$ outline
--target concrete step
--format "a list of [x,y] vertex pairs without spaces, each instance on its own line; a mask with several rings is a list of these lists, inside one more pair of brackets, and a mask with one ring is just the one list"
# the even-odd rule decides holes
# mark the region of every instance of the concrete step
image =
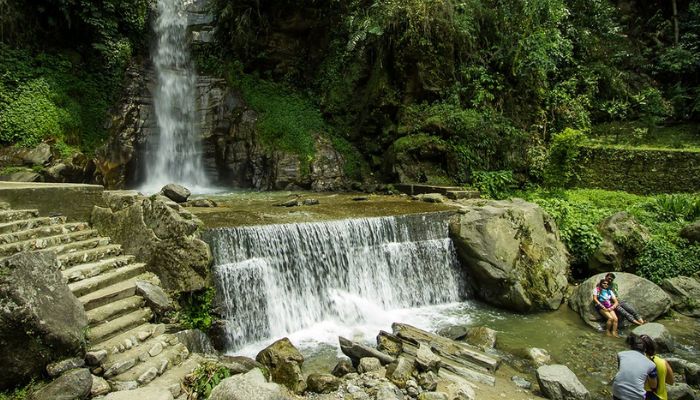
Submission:
[[97,234],[97,230],[92,237],[87,237],[82,240],[77,240],[64,244],[53,247],[47,250],[54,251],[57,255],[73,253],[95,248],[109,245],[112,240],[108,237],[102,237]]
[[110,354],[114,354],[128,350],[124,344],[128,339],[132,346],[150,338],[161,335],[165,332],[165,325],[161,324],[154,324],[148,323],[133,328],[109,339],[100,342],[92,343],[87,347],[92,351],[106,350]]
[[[69,244],[73,244],[73,242],[83,242],[98,236],[98,231],[91,229],[87,229],[79,231],[51,236],[31,239],[13,243],[0,245],[0,256],[7,256],[24,251],[47,250],[64,253],[63,249]],[[75,248],[75,245],[68,248]]]
[[159,284],[158,278],[153,273],[145,273],[127,280],[119,282],[80,297],[79,300],[83,305],[85,310],[88,311],[115,301],[134,296],[136,292],[135,283],[138,280],[144,280],[155,284]]
[[180,343],[168,348],[157,356],[135,366],[127,371],[112,378],[108,381],[113,385],[113,388],[128,387],[141,386],[150,382],[158,376],[162,375],[165,371],[182,363],[189,356],[189,352],[184,344]]
[[456,191],[447,191],[445,195],[447,198],[455,200],[464,199],[474,199],[482,197],[478,190],[458,190]]
[[61,254],[57,258],[62,269],[67,269],[78,264],[93,262],[107,258],[121,255],[122,249],[120,245],[109,245],[105,246],[67,253]]
[[112,354],[107,357],[102,365],[104,372],[103,377],[107,379],[123,373],[142,362],[147,362],[151,357],[156,357],[169,347],[179,343],[176,337],[172,335],[165,334],[156,337],[152,337],[145,341],[137,344],[131,348],[121,353]]
[[89,229],[89,224],[81,222],[76,223],[57,224],[49,225],[44,225],[23,230],[0,234],[0,245],[26,241],[31,239],[44,238],[59,235],[64,235],[72,232],[83,231]]
[[93,277],[69,284],[69,288],[76,297],[80,297],[111,285],[128,279],[146,272],[146,264],[140,263],[134,263],[101,274]]
[[22,220],[0,223],[0,234],[4,234],[26,230],[37,228],[43,226],[60,224],[64,224],[67,219],[63,215],[58,217],[41,217]]
[[63,276],[70,283],[93,277],[107,271],[127,265],[133,261],[135,257],[130,255],[113,257],[90,263],[76,265],[66,270],[62,271]]
[[206,360],[197,354],[192,354],[190,357],[179,365],[169,369],[163,374],[144,386],[149,387],[162,388],[170,391],[175,399],[183,393],[182,386],[185,376],[190,374]]
[[134,311],[93,327],[89,329],[86,336],[89,341],[94,342],[98,342],[106,340],[132,328],[143,324],[150,321],[153,316],[153,313],[150,308],[142,308]]
[[17,221],[31,219],[35,218],[39,216],[38,210],[34,209],[30,209],[28,210],[4,210],[0,211],[0,223],[3,223]]
[[145,300],[139,296],[132,296],[127,298],[113,302],[97,308],[87,311],[88,322],[90,326],[94,326],[98,324],[115,318],[134,311],[145,306]]

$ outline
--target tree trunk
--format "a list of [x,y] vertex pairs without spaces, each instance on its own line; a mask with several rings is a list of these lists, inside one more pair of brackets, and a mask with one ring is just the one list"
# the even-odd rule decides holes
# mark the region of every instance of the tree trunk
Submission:
[[679,24],[678,17],[677,4],[677,0],[672,0],[673,21],[674,31],[674,44],[676,47],[679,43]]

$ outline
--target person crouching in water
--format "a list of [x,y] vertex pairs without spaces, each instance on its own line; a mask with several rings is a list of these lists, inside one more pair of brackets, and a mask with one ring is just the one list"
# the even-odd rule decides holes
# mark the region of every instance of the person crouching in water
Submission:
[[609,283],[609,288],[614,294],[618,301],[618,307],[614,310],[627,320],[637,325],[641,325],[645,323],[644,319],[640,316],[638,312],[629,304],[619,298],[619,292],[617,284],[615,282],[615,275],[612,273],[606,273],[605,278]]
[[656,355],[656,345],[652,338],[647,335],[641,335],[640,338],[644,344],[645,352],[646,356],[655,364],[657,371],[657,379],[658,383],[655,390],[652,390],[653,386],[648,383],[645,385],[646,395],[645,399],[650,400],[658,400],[656,399],[668,400],[668,396],[666,388],[667,384],[672,385],[674,382],[674,376],[673,371],[669,363],[662,358]]
[[593,295],[592,297],[598,311],[602,315],[606,318],[606,335],[610,336],[619,337],[617,332],[618,324],[618,319],[614,309],[618,306],[618,301],[613,291],[609,289],[609,283],[606,279],[602,279],[593,291]]
[[658,383],[656,365],[645,356],[645,346],[643,340],[630,333],[626,340],[631,349],[617,353],[618,367],[618,371],[613,381],[612,390],[613,400],[641,400],[645,399],[645,383],[648,383],[650,388],[656,388]]

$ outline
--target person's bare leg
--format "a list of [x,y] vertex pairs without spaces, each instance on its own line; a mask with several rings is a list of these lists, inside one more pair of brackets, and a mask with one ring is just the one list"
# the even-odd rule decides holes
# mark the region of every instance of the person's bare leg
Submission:
[[619,337],[618,332],[618,321],[616,317],[613,312],[612,327],[612,336],[617,337]]

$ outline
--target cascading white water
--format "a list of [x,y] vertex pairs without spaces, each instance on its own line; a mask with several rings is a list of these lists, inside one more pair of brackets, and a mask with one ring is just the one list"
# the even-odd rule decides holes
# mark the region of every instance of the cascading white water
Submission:
[[150,157],[146,164],[146,179],[141,189],[146,192],[156,192],[166,184],[174,182],[195,190],[209,186],[202,164],[202,155],[199,135],[195,128],[196,114],[195,102],[196,76],[189,56],[187,32],[187,16],[184,9],[185,0],[157,0],[158,16],[154,25],[157,42],[152,55],[157,77],[157,86],[154,97],[155,112],[159,134],[157,141],[150,143]]
[[[227,321],[228,350],[234,351],[249,343],[311,329],[308,339],[315,340],[321,324],[332,325],[335,330],[366,325],[392,323],[392,311],[459,301],[463,296],[464,282],[447,229],[447,216],[444,212],[394,217],[368,218],[314,223],[214,229],[204,235],[211,246],[215,261],[214,273],[218,300]],[[336,340],[338,332],[331,332],[331,340]]]

